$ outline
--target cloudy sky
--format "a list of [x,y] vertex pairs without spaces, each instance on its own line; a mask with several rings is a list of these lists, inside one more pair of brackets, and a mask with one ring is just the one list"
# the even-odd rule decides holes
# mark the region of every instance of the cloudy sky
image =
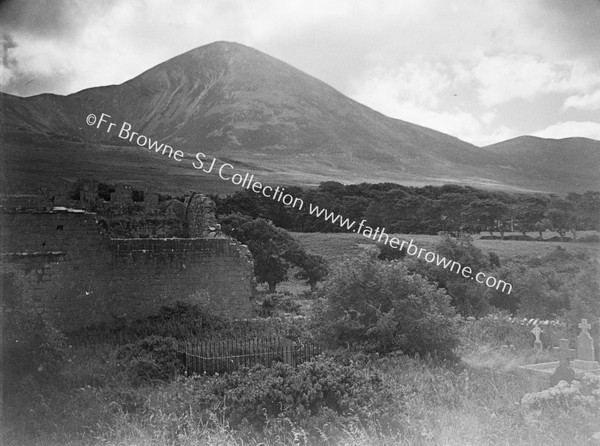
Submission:
[[44,93],[68,94],[96,86],[121,83],[163,61],[188,50],[219,40],[235,41],[259,49],[321,79],[352,98],[390,116],[446,132],[480,146],[526,134],[552,138],[583,136],[600,140],[600,0],[370,0],[131,0],[125,1],[41,0],[3,2],[0,8],[2,51],[1,91],[22,96]]

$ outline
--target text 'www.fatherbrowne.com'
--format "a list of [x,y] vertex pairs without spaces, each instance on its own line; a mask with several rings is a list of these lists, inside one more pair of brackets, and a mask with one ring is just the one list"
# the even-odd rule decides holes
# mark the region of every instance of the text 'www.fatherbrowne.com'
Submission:
[[385,228],[373,228],[366,225],[367,221],[363,219],[357,226],[356,222],[318,206],[313,206],[311,202],[309,205],[309,214],[319,217],[333,224],[338,224],[340,228],[358,233],[369,239],[388,245],[393,249],[404,250],[409,255],[424,259],[428,263],[434,263],[438,266],[456,273],[464,277],[485,285],[488,287],[510,294],[512,290],[512,285],[504,280],[498,279],[491,275],[487,275],[482,272],[474,273],[469,266],[463,266],[458,262],[442,257],[438,254],[416,246],[413,239],[409,241],[401,240],[395,236],[391,236],[385,232]]
[[[413,239],[406,241],[387,234],[384,228],[373,228],[367,225],[365,219],[358,223],[326,209],[309,203],[308,208],[309,214],[334,224],[338,224],[340,228],[357,233],[372,240],[388,245],[394,249],[405,250],[407,254],[424,260],[428,263],[434,263],[438,266],[491,288],[510,294],[512,290],[512,284],[481,272],[474,273],[469,266],[463,266],[458,262],[447,259],[433,252],[416,246]],[[305,210],[305,204],[303,200],[285,192],[285,188],[266,185],[256,180],[254,174],[237,171],[232,164],[223,162],[214,157],[209,158],[201,151],[191,158],[193,168],[207,174],[216,174],[223,180],[231,183],[298,210]],[[107,133],[118,130],[118,138],[125,140],[151,152],[158,153],[177,162],[189,160],[185,153],[133,130],[131,124],[124,121],[119,125],[111,120],[111,115],[102,113],[99,118],[94,114],[89,114],[86,119],[87,124],[98,129],[102,128]]]

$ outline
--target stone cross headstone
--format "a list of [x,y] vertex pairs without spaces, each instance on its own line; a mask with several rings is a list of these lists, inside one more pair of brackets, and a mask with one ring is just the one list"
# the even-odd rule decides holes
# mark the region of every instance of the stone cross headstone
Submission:
[[576,355],[576,351],[569,348],[569,343],[568,339],[560,339],[558,348],[554,347],[554,351],[559,359],[559,365],[555,371],[551,378],[551,384],[556,385],[559,381],[564,380],[570,383],[575,377],[575,372],[570,366],[570,359],[575,359]]
[[594,346],[593,339],[587,330],[591,329],[591,325],[587,321],[587,319],[582,319],[582,320],[578,327],[582,330],[577,339],[577,359],[585,361],[595,361]]
[[537,324],[531,332],[535,335],[534,348],[535,348],[539,351],[541,351],[543,347],[540,338],[540,334],[544,332],[540,329],[538,325]]

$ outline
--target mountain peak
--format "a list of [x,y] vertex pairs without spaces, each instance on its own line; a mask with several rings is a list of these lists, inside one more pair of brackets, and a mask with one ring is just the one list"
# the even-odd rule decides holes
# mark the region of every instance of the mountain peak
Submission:
[[202,58],[208,55],[226,57],[235,55],[241,53],[256,53],[263,54],[252,48],[236,42],[224,41],[215,41],[215,42],[197,47],[166,61],[165,63],[182,58],[184,59],[187,57]]
[[[90,142],[132,146],[136,141],[123,141],[116,134],[85,125],[85,116],[106,112],[114,123],[129,122],[133,131],[185,151],[192,155],[199,151],[250,165],[258,161],[261,168],[283,171],[305,170],[328,178],[339,177],[373,181],[395,181],[425,184],[454,181],[476,185],[527,184],[529,172],[522,174],[494,150],[479,149],[454,137],[417,125],[387,117],[349,98],[323,82],[271,56],[236,42],[218,41],[191,50],[157,65],[123,84],[85,90],[65,97],[43,95],[26,98],[7,97],[0,121],[5,129],[46,134],[60,134]],[[497,166],[509,166],[504,171]]]

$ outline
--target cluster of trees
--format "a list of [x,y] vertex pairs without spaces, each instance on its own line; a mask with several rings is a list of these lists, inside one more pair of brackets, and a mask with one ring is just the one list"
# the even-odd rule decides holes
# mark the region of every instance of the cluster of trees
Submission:
[[[475,271],[481,271],[513,285],[510,294],[484,286],[447,269],[413,258],[407,258],[404,251],[392,250],[386,245],[381,245],[377,259],[361,261],[361,268],[375,268],[376,262],[388,263],[394,260],[401,260],[402,275],[408,274],[425,278],[446,296],[454,310],[463,316],[482,316],[499,309],[529,317],[553,318],[559,316],[565,316],[575,320],[590,314],[600,315],[600,286],[598,265],[582,254],[573,254],[561,248],[541,258],[511,260],[502,265],[497,255],[493,252],[486,254],[476,247],[469,236],[464,235],[460,238],[444,237],[433,249],[441,256],[450,258]],[[306,280],[314,292],[318,282],[327,278],[330,269],[325,259],[320,256],[307,253],[288,232],[261,218],[256,219],[242,214],[231,214],[220,218],[223,231],[247,245],[252,253],[255,263],[255,275],[259,283],[267,283],[271,292],[275,292],[277,284],[287,280],[287,272],[292,265],[300,268],[299,277]],[[327,279],[324,294],[330,295],[332,280],[347,293],[360,292],[372,306],[373,292],[363,286],[353,290],[353,285],[344,286],[339,277]],[[343,267],[337,274],[343,276],[352,270],[345,271]],[[373,286],[379,287],[384,285],[373,282]],[[374,280],[376,273],[369,276]]]
[[[435,251],[444,256],[455,259],[462,264],[509,282],[514,286],[510,294],[484,286],[439,266],[415,258],[389,259],[383,245],[378,255],[346,260],[341,266],[337,266],[321,287],[321,295],[326,297],[327,304],[317,312],[320,316],[319,322],[330,329],[326,336],[331,340],[353,339],[370,345],[380,352],[403,344],[397,334],[391,337],[387,329],[400,330],[397,324],[410,327],[410,323],[402,319],[405,313],[412,310],[411,304],[418,304],[421,310],[433,317],[444,315],[444,324],[452,312],[462,315],[480,317],[499,310],[529,318],[553,319],[561,316],[576,324],[583,317],[591,318],[600,316],[600,265],[583,254],[574,254],[561,247],[542,257],[515,259],[502,264],[494,253],[484,254],[467,235],[458,239],[445,237],[435,246]],[[429,339],[427,346],[435,345],[434,339]],[[426,310],[429,304],[437,308]],[[402,309],[403,315],[397,313]]]
[[492,252],[486,254],[476,247],[468,235],[457,239],[449,237],[443,238],[434,249],[441,256],[454,259],[464,265],[470,266],[473,271],[480,271],[512,284],[511,294],[493,288],[489,288],[441,267],[412,258],[408,258],[402,262],[410,272],[427,278],[446,291],[451,300],[451,305],[463,316],[482,316],[498,310],[502,310],[525,317],[552,319],[558,317],[564,317],[572,321],[578,321],[583,317],[600,316],[600,265],[594,260],[582,253],[575,254],[561,247],[542,257],[512,259],[501,263],[497,255]]
[[409,354],[432,353],[446,359],[455,359],[454,354],[458,341],[455,315],[470,316],[483,316],[500,309],[529,318],[565,318],[575,326],[584,316],[590,320],[600,316],[600,292],[599,265],[582,254],[574,254],[561,247],[543,257],[514,260],[501,265],[496,255],[487,255],[477,248],[468,237],[457,239],[446,237],[436,247],[436,251],[479,269],[511,281],[515,287],[510,295],[486,287],[434,265],[412,258],[401,260],[382,260],[367,254],[348,259],[333,267],[332,272],[322,286],[319,299],[314,310],[314,330],[323,342],[335,347],[358,346],[364,350],[378,352],[383,354],[399,350]]
[[472,187],[455,185],[411,187],[388,183],[343,185],[336,182],[323,182],[317,189],[286,188],[286,192],[304,201],[306,209],[291,208],[247,190],[222,198],[216,196],[212,197],[217,205],[217,211],[221,216],[237,212],[256,218],[266,218],[279,227],[296,232],[339,232],[343,230],[340,226],[309,214],[306,208],[310,203],[354,221],[366,219],[370,227],[385,227],[388,232],[434,234],[441,232],[456,234],[488,231],[491,235],[498,234],[503,238],[505,233],[511,231],[521,232],[524,236],[529,232],[538,232],[541,239],[544,231],[548,229],[557,232],[562,240],[569,231],[575,239],[579,230],[600,230],[600,192],[570,193],[564,198],[554,195],[514,194],[503,192],[480,190]]
[[586,317],[590,319],[600,317],[600,266],[597,261],[580,252],[576,254],[558,246],[556,250],[542,257],[513,259],[495,270],[494,275],[512,284],[513,292],[509,295],[486,287],[486,298],[492,306],[509,312],[527,317],[554,318],[558,316],[565,317],[574,322]]

